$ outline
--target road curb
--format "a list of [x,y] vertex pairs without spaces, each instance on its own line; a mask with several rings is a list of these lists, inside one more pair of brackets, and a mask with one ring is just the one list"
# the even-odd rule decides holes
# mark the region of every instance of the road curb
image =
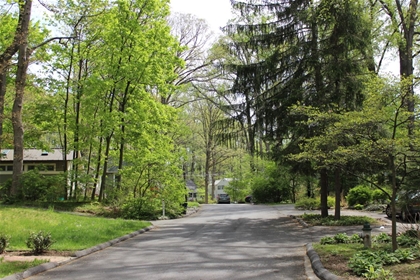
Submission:
[[311,244],[307,243],[309,244],[306,244],[307,254],[310,260],[312,268],[317,277],[322,280],[341,280],[344,279],[332,273],[324,267],[319,257],[319,256],[313,248]]
[[308,228],[309,226],[304,220],[300,218],[293,215],[289,215],[289,217],[290,217],[297,220],[303,227]]
[[59,266],[66,264],[76,259],[98,251],[99,251],[116,244],[131,238],[149,231],[153,229],[155,226],[150,226],[145,228],[123,236],[101,244],[95,246],[84,250],[78,251],[74,253],[71,259],[61,262],[51,262],[42,264],[31,268],[21,273],[18,273],[1,278],[1,280],[19,280],[27,278],[46,271]]

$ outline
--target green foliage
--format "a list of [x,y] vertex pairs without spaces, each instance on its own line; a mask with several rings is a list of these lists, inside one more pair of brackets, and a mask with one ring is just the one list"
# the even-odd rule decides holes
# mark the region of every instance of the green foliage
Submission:
[[263,167],[261,167],[261,171],[254,175],[253,181],[251,186],[253,198],[253,202],[264,203],[278,203],[289,199],[291,194],[290,181],[288,178],[288,172],[284,169],[278,166],[273,162],[265,162]]
[[10,238],[11,237],[1,233],[0,236],[0,254],[2,254],[9,245]]
[[334,226],[345,226],[358,225],[362,225],[365,223],[375,224],[376,220],[372,218],[364,216],[341,216],[340,220],[335,220],[334,216],[330,215],[328,217],[322,218],[321,215],[317,214],[304,214],[300,217],[309,224],[313,225]]
[[51,233],[45,233],[42,231],[40,231],[37,233],[32,232],[28,238],[26,242],[27,247],[31,249],[35,254],[40,254],[48,250],[55,241],[51,238]]
[[12,184],[12,180],[10,179],[9,179],[6,181],[1,183],[0,186],[0,198],[1,200],[5,200],[8,196],[9,195]]
[[376,269],[372,266],[371,266],[367,272],[362,275],[365,278],[369,280],[394,280],[393,274],[388,270],[386,270],[382,268]]
[[353,234],[353,235],[349,237],[346,233],[339,233],[332,237],[328,236],[321,238],[320,244],[322,245],[331,244],[340,244],[357,243],[361,243],[361,237],[357,234]]
[[161,205],[156,204],[151,202],[144,198],[133,198],[128,200],[122,204],[121,209],[121,217],[125,219],[144,220],[154,220],[158,218],[158,217],[162,215],[162,210]]
[[386,193],[378,189],[375,189],[372,193],[372,200],[377,203],[381,203],[383,204],[388,202],[390,197],[388,193]]
[[350,241],[350,237],[345,233],[339,233],[335,235],[334,238],[336,242],[336,243],[340,244],[341,243],[349,243]]
[[380,233],[380,234],[373,236],[372,241],[378,243],[390,243],[391,241],[391,236],[387,235],[389,234],[384,233]]
[[335,197],[329,196],[327,198],[327,204],[328,208],[334,208],[335,206]]
[[24,262],[20,261],[16,262],[3,261],[1,257],[0,259],[0,278],[1,278],[17,273],[22,272],[30,268],[49,262],[49,260],[42,260],[36,259],[30,262]]
[[299,209],[308,210],[314,210],[319,209],[320,205],[320,200],[315,198],[305,197],[303,197],[296,201],[295,206],[295,208]]
[[363,241],[362,237],[358,234],[353,234],[350,238],[350,243],[362,243]]
[[372,191],[369,187],[365,186],[356,186],[350,190],[346,198],[349,205],[349,206],[353,206],[357,204],[366,205],[372,200]]
[[348,265],[356,275],[361,276],[366,273],[367,273],[372,270],[376,271],[378,269],[382,268],[382,262],[379,257],[375,252],[369,251],[364,250],[364,251],[357,253],[352,257],[350,259],[348,263]]
[[364,206],[360,204],[356,204],[355,206],[354,204],[354,209],[357,210],[363,210]]
[[[390,265],[397,264],[401,262],[405,262],[415,260],[416,256],[412,248],[408,248],[404,249],[397,249],[394,253],[387,250],[382,250],[372,251],[366,250],[357,253],[349,260],[348,265],[353,271],[357,275],[359,276],[372,275],[368,277],[374,277],[376,271],[380,271],[383,265]],[[382,278],[369,278],[372,279],[384,279]]]
[[399,261],[404,262],[412,261],[416,259],[416,256],[411,248],[402,248],[398,249],[394,252],[395,256]]
[[61,197],[65,197],[65,189],[66,183],[64,174],[60,175],[46,175],[40,174],[38,168],[24,173],[21,178],[21,187],[19,190],[18,198],[23,200],[34,201],[56,201]]
[[411,247],[416,246],[420,243],[419,242],[418,238],[412,237],[408,235],[404,234],[403,235],[397,236],[397,242],[399,246],[407,247]]
[[51,249],[73,251],[85,249],[97,245],[133,232],[151,225],[149,222],[134,220],[113,219],[82,215],[75,215],[71,213],[36,209],[26,207],[10,206],[4,206],[0,205],[1,218],[2,222],[2,231],[6,234],[12,237],[10,241],[10,248],[14,250],[23,250],[27,248],[26,243],[28,236],[31,232],[40,232],[38,231],[50,232],[56,242],[52,245]]
[[322,245],[331,244],[336,244],[336,241],[334,237],[328,236],[324,236],[326,237],[322,237],[320,241],[321,246]]

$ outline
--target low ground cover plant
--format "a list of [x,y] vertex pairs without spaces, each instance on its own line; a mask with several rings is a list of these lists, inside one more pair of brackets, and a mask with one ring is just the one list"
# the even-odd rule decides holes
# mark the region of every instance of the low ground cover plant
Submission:
[[341,216],[340,220],[335,220],[334,216],[331,215],[327,217],[323,217],[322,218],[320,214],[303,214],[303,215],[299,217],[301,218],[307,223],[314,226],[343,226],[362,225],[366,223],[375,224],[379,223],[374,219],[369,217],[363,216]]
[[[372,237],[372,249],[368,249],[364,247],[359,236],[354,235],[350,237],[344,233],[340,233],[334,236],[327,236],[321,239],[320,243],[314,244],[314,247],[320,256],[323,264],[332,265],[330,264],[336,262],[332,267],[333,272],[341,276],[345,276],[350,274],[367,279],[406,279],[405,276],[410,276],[411,270],[396,269],[396,265],[400,266],[420,259],[420,248],[419,239],[411,234],[405,233],[397,238],[400,248],[392,252],[390,243],[392,238],[386,233],[381,233]],[[344,260],[350,270],[347,271],[334,271],[334,266],[339,267],[337,259]],[[419,268],[420,263],[415,267]],[[393,274],[398,274],[398,278]]]

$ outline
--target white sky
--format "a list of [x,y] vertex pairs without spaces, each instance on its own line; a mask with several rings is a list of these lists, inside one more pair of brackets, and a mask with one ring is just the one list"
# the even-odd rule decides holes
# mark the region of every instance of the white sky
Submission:
[[192,14],[201,19],[205,19],[212,30],[217,33],[220,33],[220,27],[225,26],[228,20],[232,17],[231,12],[231,5],[230,0],[170,0],[171,4],[170,4],[172,12],[176,12],[188,14]]

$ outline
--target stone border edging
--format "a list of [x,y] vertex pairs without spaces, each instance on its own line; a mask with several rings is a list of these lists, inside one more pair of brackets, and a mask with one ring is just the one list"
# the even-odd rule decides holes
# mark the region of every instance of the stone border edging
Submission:
[[297,220],[303,227],[308,228],[309,226],[304,220],[297,217],[293,215],[289,215],[290,217]]
[[40,265],[31,268],[27,270],[22,273],[18,273],[1,278],[1,280],[19,280],[24,279],[43,272],[56,267],[66,264],[73,260],[87,255],[101,250],[126,240],[133,237],[151,230],[155,227],[153,225],[134,232],[112,240],[95,246],[84,250],[78,251],[73,254],[72,258],[66,261],[60,262],[54,262],[44,263]]
[[324,268],[318,254],[316,252],[313,248],[311,244],[307,243],[306,246],[307,251],[307,255],[310,259],[312,268],[317,277],[322,280],[340,280],[344,278],[342,278],[332,273],[328,270]]

